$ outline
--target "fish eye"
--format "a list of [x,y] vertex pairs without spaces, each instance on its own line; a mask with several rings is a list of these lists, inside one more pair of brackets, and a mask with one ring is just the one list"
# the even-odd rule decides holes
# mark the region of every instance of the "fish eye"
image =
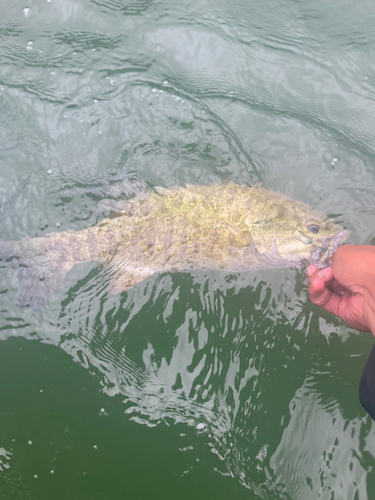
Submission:
[[307,224],[307,229],[311,232],[315,234],[318,234],[320,229],[320,225],[319,225],[315,223],[311,223]]

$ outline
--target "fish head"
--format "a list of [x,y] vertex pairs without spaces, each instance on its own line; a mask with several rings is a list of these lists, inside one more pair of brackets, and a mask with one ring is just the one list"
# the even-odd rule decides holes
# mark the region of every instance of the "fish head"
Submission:
[[305,265],[314,264],[317,268],[321,269],[330,265],[332,256],[337,249],[350,235],[350,231],[346,230],[332,219],[320,212],[311,208],[302,202],[295,201],[287,208],[288,216],[281,224],[276,238],[274,251],[275,249],[281,257],[289,262],[290,267],[302,267]]

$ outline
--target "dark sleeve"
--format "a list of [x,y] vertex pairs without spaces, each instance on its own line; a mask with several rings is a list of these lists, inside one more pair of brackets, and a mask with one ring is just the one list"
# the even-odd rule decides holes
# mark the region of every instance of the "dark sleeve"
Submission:
[[359,389],[359,398],[362,405],[372,418],[375,421],[375,344],[371,351],[363,371],[360,382]]

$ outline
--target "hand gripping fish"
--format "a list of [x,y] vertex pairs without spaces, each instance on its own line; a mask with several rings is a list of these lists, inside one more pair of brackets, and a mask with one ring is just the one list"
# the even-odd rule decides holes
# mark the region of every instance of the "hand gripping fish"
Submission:
[[288,267],[301,267],[311,263],[322,269],[327,265],[333,253],[350,233],[323,214],[302,203],[277,192],[259,187],[249,187],[229,181],[221,184],[203,185],[189,185],[185,187],[159,188],[126,202],[114,218],[105,219],[95,226],[77,231],[55,232],[39,238],[25,238],[19,241],[0,242],[0,260],[17,263],[21,289],[19,302],[37,307],[63,283],[66,274],[75,264],[90,261],[97,261],[110,268],[109,293],[119,293],[134,287],[137,283],[158,272],[177,272],[187,270],[221,270],[235,273],[249,270]]

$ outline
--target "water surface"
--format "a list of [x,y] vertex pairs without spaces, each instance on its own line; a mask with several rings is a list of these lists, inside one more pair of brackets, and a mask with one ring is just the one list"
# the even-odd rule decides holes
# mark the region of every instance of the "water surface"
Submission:
[[[110,297],[103,269],[93,263],[73,267],[63,287],[37,311],[18,306],[19,283],[12,267],[1,264],[0,283],[0,489],[1,499],[85,498],[236,498],[276,500],[367,500],[374,488],[375,426],[357,402],[359,377],[374,340],[371,334],[357,333],[308,302],[303,273],[285,269],[235,275],[206,272],[155,275],[128,292]],[[352,232],[351,243],[375,243],[375,80],[374,47],[375,3],[368,1],[301,2],[276,0],[261,2],[114,0],[43,0],[3,2],[0,24],[0,235],[5,241],[91,226],[105,217],[106,201],[133,197],[145,181],[150,187],[218,182],[228,179],[248,185],[259,183],[300,200],[333,217]]]

